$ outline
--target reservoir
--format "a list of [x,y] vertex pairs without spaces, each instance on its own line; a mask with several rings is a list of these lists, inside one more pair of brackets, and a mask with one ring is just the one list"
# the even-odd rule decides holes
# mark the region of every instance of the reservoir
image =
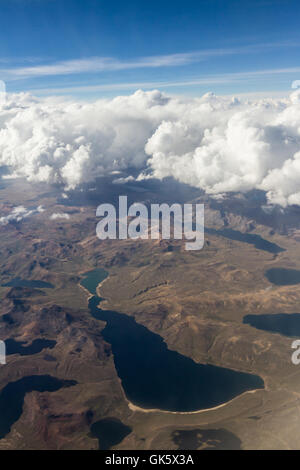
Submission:
[[[174,351],[169,350],[162,337],[152,332],[145,327],[137,323],[133,317],[113,311],[103,310],[98,306],[102,299],[95,295],[89,299],[89,310],[93,317],[106,322],[106,326],[102,332],[102,336],[111,346],[114,357],[115,366],[128,400],[142,408],[181,412],[188,412],[215,407],[230,400],[246,391],[264,388],[264,382],[259,376],[210,365],[196,363],[191,359]],[[109,275],[104,270],[97,270],[97,274],[90,272],[85,274],[82,284],[94,295],[95,292],[96,275],[99,283]]]
[[274,333],[278,333],[290,337],[300,337],[300,313],[295,313],[293,314],[270,314],[250,315],[246,315],[243,320],[243,324],[248,324],[253,327],[257,329],[266,331]]

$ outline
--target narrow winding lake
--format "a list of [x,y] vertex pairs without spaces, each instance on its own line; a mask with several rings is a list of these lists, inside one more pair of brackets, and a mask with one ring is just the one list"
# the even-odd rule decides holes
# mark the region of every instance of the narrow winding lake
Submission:
[[[133,317],[113,311],[103,310],[98,306],[102,299],[94,295],[89,300],[89,309],[93,317],[106,322],[106,326],[102,332],[103,338],[111,344],[116,369],[127,397],[134,404],[147,409],[158,409],[170,411],[187,412],[210,408],[220,405],[247,391],[264,388],[264,382],[259,376],[210,365],[198,364],[191,359],[173,351],[169,350],[163,338],[137,323]],[[100,283],[109,275],[104,270],[98,270],[84,274],[83,286],[95,295],[95,275]]]
[[270,314],[250,315],[246,315],[243,320],[243,324],[248,324],[253,327],[257,329],[266,331],[274,333],[278,333],[290,337],[300,337],[300,313],[295,313],[293,314]]
[[61,380],[48,375],[36,375],[34,376],[28,376],[14,382],[12,382],[2,389],[0,393],[0,439],[4,438],[10,431],[12,426],[21,416],[23,410],[24,398],[26,394],[33,391],[44,392],[53,392],[65,387],[76,385],[76,381],[66,380]]

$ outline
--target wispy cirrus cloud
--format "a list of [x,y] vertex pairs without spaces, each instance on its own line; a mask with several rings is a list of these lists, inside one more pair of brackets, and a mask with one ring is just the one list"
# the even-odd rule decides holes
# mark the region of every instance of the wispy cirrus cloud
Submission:
[[234,84],[239,82],[248,81],[252,79],[267,79],[271,77],[287,75],[296,76],[300,76],[300,67],[292,67],[290,68],[268,69],[231,73],[223,73],[204,76],[197,78],[178,81],[150,81],[128,82],[111,83],[87,85],[73,85],[61,87],[57,87],[33,89],[29,90],[34,94],[44,95],[47,94],[69,94],[112,91],[124,91],[140,89],[146,90],[155,88],[160,89],[166,89],[186,87],[213,85]]
[[13,80],[47,76],[55,76],[66,75],[112,71],[120,71],[124,70],[182,66],[207,60],[214,57],[220,57],[234,55],[243,55],[257,53],[279,48],[300,46],[298,43],[293,43],[281,42],[279,43],[268,43],[228,48],[207,49],[198,51],[165,55],[150,56],[142,57],[130,60],[121,60],[117,58],[107,57],[92,57],[61,61],[45,64],[38,64],[27,66],[15,66],[8,68],[0,68],[1,78]]

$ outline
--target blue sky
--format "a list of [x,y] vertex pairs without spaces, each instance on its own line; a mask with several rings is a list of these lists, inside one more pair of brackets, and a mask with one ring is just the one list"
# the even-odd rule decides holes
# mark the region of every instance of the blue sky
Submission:
[[32,91],[37,94],[69,94],[80,97],[91,98],[131,93],[138,88],[147,89],[158,88],[171,94],[186,94],[196,96],[211,91],[219,94],[268,92],[272,93],[289,91],[292,81],[300,79],[300,34],[299,30],[300,2],[292,0],[154,0],[150,1],[142,0],[0,0],[0,78],[6,82],[8,91]]

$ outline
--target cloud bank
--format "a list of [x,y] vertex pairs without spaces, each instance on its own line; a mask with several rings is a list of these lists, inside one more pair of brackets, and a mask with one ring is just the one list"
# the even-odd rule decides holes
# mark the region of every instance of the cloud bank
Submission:
[[269,202],[282,205],[300,204],[300,91],[293,92],[289,99],[249,101],[242,102],[234,98],[221,98],[209,93],[198,99],[181,99],[167,96],[158,91],[145,92],[138,91],[132,95],[88,103],[62,101],[54,98],[38,99],[26,94],[9,96],[6,103],[0,104],[0,165],[9,165],[12,175],[24,177],[31,181],[60,183],[67,189],[74,188],[83,183],[93,181],[96,177],[137,168],[140,172],[139,179],[154,177],[161,179],[171,176],[182,182],[204,189],[207,193],[215,195],[235,191],[245,192],[255,188],[266,191]]

